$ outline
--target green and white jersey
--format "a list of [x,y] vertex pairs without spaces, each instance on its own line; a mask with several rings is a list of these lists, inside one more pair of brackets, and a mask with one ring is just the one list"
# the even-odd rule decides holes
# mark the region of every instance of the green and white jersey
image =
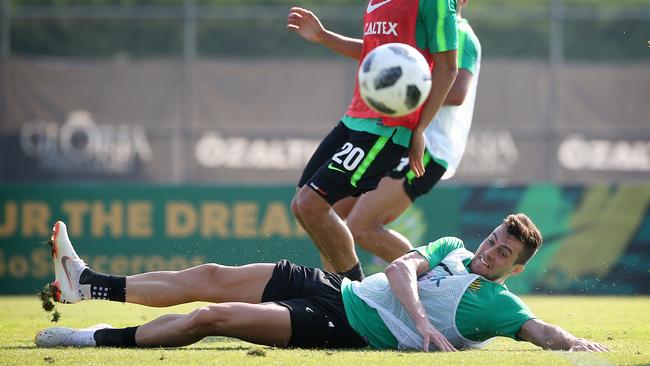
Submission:
[[[524,303],[505,286],[485,279],[469,272],[469,264],[474,255],[465,249],[462,241],[458,238],[446,237],[429,244],[415,249],[428,260],[430,270],[418,279],[418,292],[422,303],[432,324],[457,348],[479,348],[485,346],[494,336],[504,336],[517,339],[517,334],[523,324],[534,316]],[[360,335],[366,338],[373,348],[421,349],[422,339],[409,316],[399,301],[393,294],[384,273],[380,273],[370,276],[361,282],[344,280],[342,287],[343,300],[349,322]]]
[[425,137],[428,150],[436,161],[448,169],[441,179],[449,179],[454,175],[463,155],[472,121],[477,90],[477,85],[480,71],[481,53],[481,46],[478,39],[467,20],[458,18],[458,33],[459,37],[458,60],[458,68],[468,70],[473,76],[464,102],[459,106],[443,106],[436,115],[425,131]]
[[[463,336],[474,341],[483,341],[496,336],[504,336],[517,340],[517,334],[524,323],[536,317],[520,298],[508,290],[506,285],[491,281],[479,276],[466,290],[456,310],[456,325]],[[469,266],[474,254],[462,260],[462,267],[452,268],[446,264],[452,254],[460,250],[465,251],[463,240],[453,237],[444,237],[427,245],[415,249],[428,260],[430,271],[419,279],[425,278],[433,273],[437,275],[449,275],[448,268],[454,275],[466,273],[471,274]]]

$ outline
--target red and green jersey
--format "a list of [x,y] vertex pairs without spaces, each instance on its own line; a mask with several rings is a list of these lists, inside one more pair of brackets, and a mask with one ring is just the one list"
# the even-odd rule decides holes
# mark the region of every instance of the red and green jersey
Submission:
[[[432,66],[431,54],[458,49],[458,28],[456,18],[456,0],[370,0],[368,4],[364,18],[364,26],[363,47],[360,61],[372,50],[382,44],[397,42],[408,44],[418,49]],[[347,126],[346,119],[351,125],[355,119],[367,120],[372,119],[372,123],[364,123],[364,125],[372,125],[379,121],[383,126],[403,126],[410,130],[416,126],[421,112],[421,108],[407,116],[396,118],[384,117],[367,107],[360,96],[358,83],[355,82],[354,96],[349,106],[343,121]],[[354,130],[358,130],[360,125],[356,122]],[[367,132],[375,132],[373,129]]]

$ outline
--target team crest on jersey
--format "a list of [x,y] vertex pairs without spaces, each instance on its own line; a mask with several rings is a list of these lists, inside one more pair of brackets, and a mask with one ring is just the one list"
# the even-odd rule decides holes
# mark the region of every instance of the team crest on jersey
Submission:
[[482,283],[480,279],[477,278],[477,279],[472,282],[469,286],[468,289],[474,293],[475,294],[480,290],[481,286]]
[[370,22],[365,24],[364,35],[393,35],[397,37],[398,35],[397,29],[398,23],[389,22],[383,21],[378,22]]

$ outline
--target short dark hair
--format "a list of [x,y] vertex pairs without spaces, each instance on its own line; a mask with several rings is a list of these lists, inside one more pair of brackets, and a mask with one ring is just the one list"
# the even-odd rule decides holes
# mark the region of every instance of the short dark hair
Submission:
[[522,213],[508,215],[503,222],[506,226],[506,231],[524,244],[523,252],[522,250],[514,264],[526,264],[529,259],[533,257],[533,256],[542,245],[543,241],[542,235],[536,226],[528,216]]

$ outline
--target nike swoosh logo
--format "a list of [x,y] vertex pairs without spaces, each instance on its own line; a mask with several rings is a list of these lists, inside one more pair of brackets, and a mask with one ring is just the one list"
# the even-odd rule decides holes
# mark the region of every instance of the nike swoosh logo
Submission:
[[367,14],[369,14],[378,8],[388,3],[393,0],[385,0],[374,5],[372,4],[372,0],[370,0],[367,7]]
[[343,173],[345,173],[345,171],[335,166],[331,163],[328,166],[327,165],[328,169],[336,171]]
[[69,256],[63,256],[61,260],[63,269],[65,273],[68,280],[69,286],[70,288],[74,287],[72,285],[71,277],[67,269],[66,262],[71,259]]

